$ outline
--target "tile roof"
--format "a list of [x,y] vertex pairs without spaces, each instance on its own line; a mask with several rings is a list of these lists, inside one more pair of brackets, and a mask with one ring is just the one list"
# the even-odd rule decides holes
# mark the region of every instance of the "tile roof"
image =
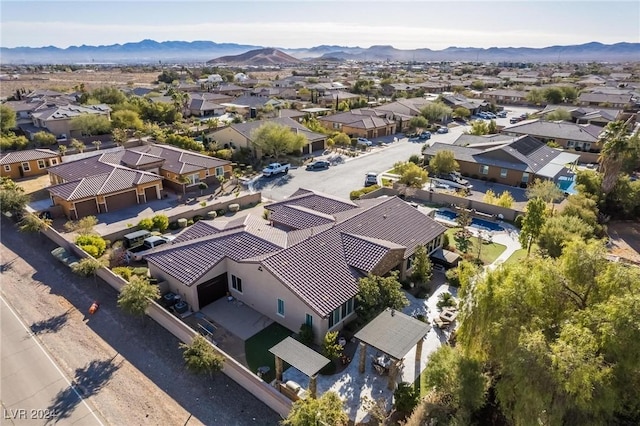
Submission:
[[[324,316],[353,296],[357,293],[357,279],[363,275],[360,271],[369,272],[375,265],[375,259],[383,259],[382,251],[404,247],[404,258],[412,254],[418,245],[426,245],[445,231],[444,227],[398,198],[392,197],[370,205],[366,208],[356,208],[358,213],[331,227],[311,236],[284,250],[272,254],[263,261],[264,265],[307,304],[317,312]],[[369,256],[369,252],[358,250],[357,247],[366,247],[371,250],[375,249],[371,260],[358,258]],[[349,245],[345,253],[345,243]]]
[[163,170],[172,172],[178,174],[190,173],[207,168],[222,167],[231,163],[228,161],[200,154],[168,145],[152,144],[132,148],[129,150],[139,153],[149,154],[149,155],[162,158],[166,161],[159,167]]
[[217,233],[213,235],[179,242],[173,241],[172,245],[165,245],[154,252],[144,257],[148,262],[155,265],[187,286],[191,286],[212,268],[225,258],[229,258],[237,262],[282,249],[282,248],[239,228]]
[[270,214],[270,218],[273,222],[285,225],[293,229],[304,229],[335,222],[335,219],[331,216],[297,205],[289,205],[285,204],[277,208]]
[[434,143],[424,151],[425,155],[435,155],[438,151],[447,150],[453,152],[456,160],[528,172],[536,173],[563,154],[562,150],[550,148],[546,144],[531,136],[526,135],[503,141],[488,141],[484,144],[476,144],[469,146],[454,145],[439,143]]
[[276,213],[283,205],[292,206],[299,206],[329,215],[355,208],[359,206],[351,201],[326,194],[317,191],[304,189],[300,188],[289,198],[283,201],[270,204],[264,208]]
[[45,159],[59,157],[60,154],[50,150],[46,149],[33,149],[31,150],[25,150],[19,151],[5,152],[0,154],[0,165],[9,164],[19,162],[24,162],[34,160]]
[[66,105],[56,106],[42,110],[32,112],[32,116],[44,120],[64,120],[73,118],[85,114],[97,114],[101,115],[110,112],[111,108],[105,104],[101,104],[89,106],[71,105]]
[[231,124],[231,128],[239,133],[248,140],[252,140],[252,135],[255,130],[266,123],[276,123],[287,127],[305,136],[308,140],[313,141],[325,139],[326,135],[314,132],[310,130],[300,123],[289,117],[280,117],[272,119],[252,121],[252,122],[239,123]]
[[131,189],[136,185],[161,180],[160,176],[151,173],[133,170],[119,166],[115,166],[107,173],[95,175],[64,183],[47,188],[50,193],[60,197],[68,201],[73,201],[93,197],[97,195],[105,195],[126,190]]
[[363,129],[374,129],[391,125],[396,123],[392,120],[388,119],[383,115],[381,117],[374,115],[384,113],[381,111],[375,111],[370,109],[358,110],[357,109],[346,112],[319,117],[318,120],[333,123],[340,123],[351,127]]
[[535,137],[541,137],[553,139],[557,138],[578,141],[584,141],[593,143],[597,142],[600,134],[603,130],[602,127],[589,124],[578,124],[569,122],[532,120],[534,121],[526,121],[503,128],[502,132],[508,134],[528,134]]

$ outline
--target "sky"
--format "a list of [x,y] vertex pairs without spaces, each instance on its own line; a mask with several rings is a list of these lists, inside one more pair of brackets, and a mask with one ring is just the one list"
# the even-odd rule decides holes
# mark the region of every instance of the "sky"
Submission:
[[596,41],[608,44],[620,42],[640,42],[640,1],[577,1],[515,0],[509,1],[353,0],[226,1],[112,0],[35,1],[29,0],[0,0],[0,47],[28,46],[32,47],[53,46],[64,48],[74,45],[106,45],[152,39],[158,41],[180,40],[185,41],[205,40],[220,43],[236,43],[268,47],[297,48],[330,45],[369,47],[373,45],[390,45],[399,49],[429,48],[437,50],[452,46],[463,47],[540,47],[586,43]]

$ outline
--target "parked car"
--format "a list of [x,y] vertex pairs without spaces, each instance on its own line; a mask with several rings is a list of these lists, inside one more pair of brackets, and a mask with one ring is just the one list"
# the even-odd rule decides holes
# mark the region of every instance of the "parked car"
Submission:
[[290,168],[290,164],[272,163],[267,166],[267,167],[263,169],[262,173],[264,177],[268,177],[283,173],[287,174]]
[[367,187],[375,185],[377,185],[377,173],[373,172],[370,172],[366,174],[364,186]]
[[439,128],[438,127],[437,133],[440,134],[445,134],[449,132],[449,131],[448,127],[444,126],[443,126]]
[[311,163],[306,166],[306,170],[322,170],[327,169],[330,167],[330,163],[328,161],[320,160],[319,161],[315,161]]
[[507,111],[503,110],[504,111],[500,111],[496,113],[496,116],[500,118],[506,118],[507,116]]
[[485,112],[485,117],[488,119],[496,119],[497,117],[496,115],[490,112]]
[[468,180],[464,179],[464,178],[459,172],[453,171],[453,172],[441,174],[437,176],[440,179],[451,181],[464,186],[471,189],[471,185],[470,185]]
[[67,266],[72,267],[79,262],[78,258],[70,253],[63,247],[59,247],[51,251],[51,254],[58,260]]
[[151,236],[150,231],[146,230],[140,230],[124,235],[123,240],[124,248],[127,249],[136,247],[142,245],[145,239]]
[[357,139],[357,144],[361,145],[372,146],[373,144],[374,143],[366,138],[362,138],[360,137],[358,138]]
[[56,142],[66,142],[68,139],[66,134],[61,134],[56,137]]
[[136,261],[141,261],[144,255],[150,250],[154,248],[167,243],[171,241],[174,238],[162,236],[152,236],[145,239],[142,245],[135,247],[130,249],[126,252],[130,259]]
[[479,112],[476,116],[483,119],[487,119],[489,118],[486,113],[487,112],[480,111],[482,112]]
[[419,139],[422,140],[428,140],[430,139],[432,135],[431,132],[427,131],[424,132],[423,132],[419,135]]
[[523,120],[521,117],[512,117],[509,122],[511,123],[509,124],[515,124]]

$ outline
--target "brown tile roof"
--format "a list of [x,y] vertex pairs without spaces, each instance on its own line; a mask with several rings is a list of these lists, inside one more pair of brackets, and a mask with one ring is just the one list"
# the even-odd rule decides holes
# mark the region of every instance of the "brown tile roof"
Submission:
[[168,171],[178,174],[192,173],[200,170],[224,166],[232,163],[228,161],[196,153],[190,151],[167,145],[152,144],[131,148],[134,152],[149,154],[156,157],[160,157],[166,159],[160,169]]
[[87,177],[47,188],[50,193],[69,201],[77,200],[124,191],[128,189],[133,189],[135,185],[162,180],[160,176],[151,173],[133,170],[118,166],[114,166],[110,172]]
[[166,245],[144,257],[148,262],[155,265],[162,270],[188,286],[192,285],[212,268],[225,258],[229,258],[237,262],[282,249],[282,248],[239,228],[217,233],[211,236],[184,241],[175,241],[170,245]]
[[289,198],[280,202],[273,203],[265,207],[272,212],[276,212],[284,206],[299,206],[329,215],[356,208],[358,206],[351,201],[321,193],[317,191],[309,190],[300,188]]
[[31,150],[16,151],[10,152],[5,152],[0,155],[0,165],[9,164],[19,162],[24,162],[34,160],[45,159],[59,157],[60,154],[50,150],[46,149],[33,149]]
[[300,229],[311,228],[317,226],[334,222],[335,220],[332,216],[296,205],[284,205],[275,209],[270,216],[270,218],[273,222],[285,225],[290,228],[295,229]]

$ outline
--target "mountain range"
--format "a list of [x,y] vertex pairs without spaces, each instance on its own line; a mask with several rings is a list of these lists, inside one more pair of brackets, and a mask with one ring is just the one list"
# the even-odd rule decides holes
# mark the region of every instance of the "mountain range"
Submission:
[[[513,47],[499,48],[449,47],[442,50],[433,50],[426,48],[406,50],[395,48],[391,46],[372,46],[368,48],[328,45],[294,49],[276,48],[282,55],[266,54],[263,63],[254,65],[292,64],[292,59],[302,61],[325,60],[390,61],[414,61],[419,62],[438,61],[515,62],[631,62],[640,61],[640,43],[630,43],[624,42],[608,45],[596,42],[577,45],[553,46],[542,48]],[[47,64],[98,63],[135,64],[168,63],[189,63],[213,61],[226,62],[220,58],[244,54],[250,51],[264,49],[266,47],[231,43],[217,43],[209,41],[171,41],[159,42],[149,39],[138,42],[119,44],[94,46],[80,45],[62,49],[54,46],[32,47],[0,48],[0,56],[2,64]]]

